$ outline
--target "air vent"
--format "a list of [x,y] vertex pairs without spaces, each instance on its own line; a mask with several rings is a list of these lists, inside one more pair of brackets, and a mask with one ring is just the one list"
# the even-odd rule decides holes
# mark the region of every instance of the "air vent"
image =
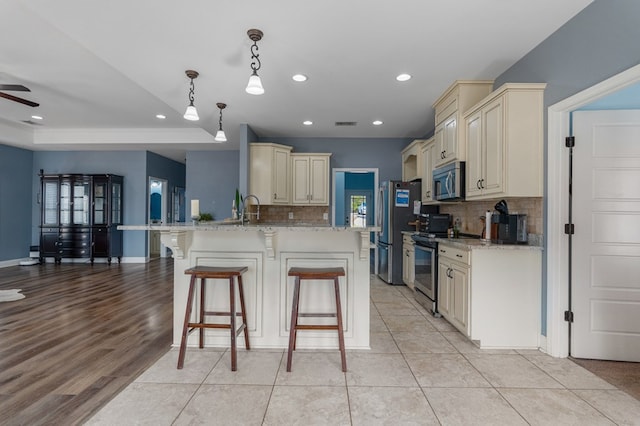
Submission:
[[42,125],[41,123],[30,120],[22,120],[22,122],[30,125],[35,125],[39,126]]
[[335,126],[356,126],[357,124],[357,122],[349,121],[338,121],[340,122],[335,122]]

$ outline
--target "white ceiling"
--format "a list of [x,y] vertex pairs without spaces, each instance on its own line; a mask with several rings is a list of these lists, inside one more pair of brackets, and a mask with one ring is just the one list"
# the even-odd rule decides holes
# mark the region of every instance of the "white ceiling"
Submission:
[[[0,142],[35,150],[148,150],[183,162],[186,150],[239,149],[239,124],[247,122],[260,137],[421,137],[433,127],[432,103],[455,79],[494,79],[592,1],[588,0],[329,0],[310,2],[295,0],[187,0],[0,0],[0,84],[25,84],[32,92],[6,92],[40,103],[40,107],[32,108],[0,98]],[[249,28],[261,29],[265,36],[258,44],[262,67],[259,72],[266,90],[263,96],[248,95],[244,90],[251,71],[250,41],[246,33]],[[191,68],[201,73],[195,81],[195,102],[201,121],[191,122],[182,119],[188,100],[189,81],[184,72]],[[223,125],[229,141],[221,145],[211,142],[218,126],[217,101],[229,104],[223,113]],[[306,83],[294,83],[290,77],[297,72],[310,77]],[[414,77],[405,83],[396,82],[395,76],[405,71]],[[335,121],[356,121],[356,127],[335,127]],[[26,124],[33,113],[45,118],[38,124]],[[385,122],[382,126],[370,125],[376,118]],[[167,116],[165,120],[154,118],[158,112]],[[313,120],[313,126],[301,125],[304,120]]]

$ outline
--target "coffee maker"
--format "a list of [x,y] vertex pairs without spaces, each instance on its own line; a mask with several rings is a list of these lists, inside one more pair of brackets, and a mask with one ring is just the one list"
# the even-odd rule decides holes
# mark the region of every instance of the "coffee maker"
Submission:
[[501,244],[528,244],[527,223],[527,214],[509,214],[507,204],[505,200],[500,200],[494,207],[497,212],[492,215],[492,235],[491,242]]

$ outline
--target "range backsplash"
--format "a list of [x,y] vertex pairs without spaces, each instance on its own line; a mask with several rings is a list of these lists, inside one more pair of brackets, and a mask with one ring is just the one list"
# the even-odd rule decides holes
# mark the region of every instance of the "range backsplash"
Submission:
[[[444,203],[440,204],[440,212],[451,214],[452,220],[459,217],[462,221],[461,232],[470,234],[481,235],[484,225],[484,218],[487,210],[493,212],[495,204],[501,199],[481,201],[468,201],[448,204]],[[527,215],[527,230],[529,234],[543,235],[543,201],[542,197],[532,197],[530,198],[505,198],[510,213],[518,213]]]

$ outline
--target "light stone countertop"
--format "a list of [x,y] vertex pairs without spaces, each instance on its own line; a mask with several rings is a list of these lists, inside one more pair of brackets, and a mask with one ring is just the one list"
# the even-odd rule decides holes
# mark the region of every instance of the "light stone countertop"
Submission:
[[379,231],[380,227],[334,227],[330,225],[303,223],[251,223],[243,225],[238,221],[213,221],[209,222],[199,222],[195,224],[192,222],[181,223],[161,224],[125,225],[118,226],[118,229],[125,230],[147,230],[176,232],[183,231],[269,231],[273,232],[283,231],[342,232],[370,232]]
[[[533,244],[535,237],[530,239],[529,244],[501,244],[489,242],[478,238],[469,237],[451,238],[445,238],[435,237],[430,239],[434,242],[445,244],[455,247],[467,250],[482,249],[507,250],[543,250],[542,246],[538,244]],[[403,234],[408,235],[417,234],[413,231],[403,231]]]

